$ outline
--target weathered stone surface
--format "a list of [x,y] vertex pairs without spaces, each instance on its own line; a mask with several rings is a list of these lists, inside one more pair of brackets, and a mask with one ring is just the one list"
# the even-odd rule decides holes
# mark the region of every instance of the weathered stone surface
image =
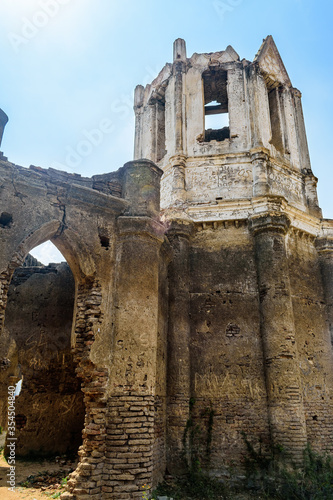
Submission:
[[74,282],[72,274],[66,263],[61,264],[37,267],[20,267],[15,271],[9,288],[5,327],[11,341],[15,343],[14,364],[17,356],[18,377],[23,377],[22,391],[16,402],[16,416],[17,436],[16,451],[17,455],[36,454],[53,454],[76,453],[82,440],[81,435],[84,422],[84,411],[83,396],[80,390],[80,384],[75,374],[75,365],[71,351],[71,332],[74,298]]
[[[187,59],[185,41],[175,40],[173,65],[166,65],[155,80],[144,89],[138,88],[135,106],[136,120],[135,158],[145,157],[155,161],[164,171],[161,190],[162,213],[170,228],[167,233],[174,252],[169,273],[169,308],[167,457],[168,471],[179,471],[184,449],[184,429],[189,421],[199,426],[203,435],[207,434],[208,412],[214,412],[209,467],[219,473],[245,451],[240,432],[283,444],[296,461],[302,461],[301,451],[308,440],[317,449],[332,452],[332,443],[328,436],[332,414],[332,349],[329,342],[332,329],[332,221],[323,221],[316,193],[316,180],[311,170],[299,90],[293,88],[273,39],[269,36],[264,41],[253,62],[240,59],[233,49],[211,54],[196,54]],[[229,129],[207,130],[204,119],[212,113],[227,116]],[[172,230],[190,224],[194,227],[193,234]],[[165,107],[163,113],[156,113],[156,102]],[[163,156],[159,147],[160,142],[165,143]],[[204,450],[204,443],[196,442],[195,446]],[[317,341],[322,347],[319,356]],[[318,419],[324,424],[319,430]]]
[[[308,441],[317,451],[333,453],[332,363],[333,301],[333,221],[322,219],[308,153],[300,92],[293,88],[272,37],[267,37],[253,62],[242,60],[230,45],[225,51],[187,57],[184,40],[175,41],[173,63],[165,66],[152,84],[135,88],[135,159],[116,172],[87,178],[35,167],[26,169],[13,165],[1,155],[0,164],[2,214],[0,218],[0,340],[1,396],[6,395],[6,384],[17,381],[19,356],[26,356],[28,347],[20,351],[17,346],[24,333],[15,333],[14,323],[22,320],[20,314],[10,314],[10,307],[20,308],[9,296],[6,325],[3,329],[9,284],[13,274],[33,247],[50,238],[63,253],[74,275],[75,293],[71,340],[73,361],[83,396],[85,419],[79,451],[80,463],[68,482],[68,492],[63,498],[133,499],[142,497],[143,485],[156,485],[166,471],[176,474],[186,469],[186,463],[200,456],[201,466],[220,477],[231,468],[242,469],[246,450],[242,432],[267,446],[282,443],[294,461],[301,463],[303,449]],[[229,125],[210,131],[204,121],[212,114],[228,115]],[[50,352],[47,358],[47,373],[55,369]],[[36,387],[41,387],[41,372],[35,371]],[[3,398],[1,415],[6,413],[6,402]],[[54,384],[57,400],[61,386]]]

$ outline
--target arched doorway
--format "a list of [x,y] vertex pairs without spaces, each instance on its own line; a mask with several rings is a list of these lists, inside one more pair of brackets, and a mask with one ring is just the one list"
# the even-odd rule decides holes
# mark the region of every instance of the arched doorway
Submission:
[[74,277],[67,262],[62,262],[43,264],[29,254],[23,265],[15,269],[9,286],[4,331],[4,338],[7,343],[7,353],[9,376],[8,380],[23,379],[21,394],[15,399],[16,423],[16,456],[38,455],[75,454],[82,443],[82,433],[85,412],[80,383],[75,373],[76,365],[71,348],[71,336],[75,290]]

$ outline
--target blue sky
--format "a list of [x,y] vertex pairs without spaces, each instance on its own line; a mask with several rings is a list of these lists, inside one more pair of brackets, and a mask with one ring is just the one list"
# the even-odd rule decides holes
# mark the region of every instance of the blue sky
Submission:
[[[1,59],[0,106],[8,115],[10,120],[6,128],[1,148],[10,161],[25,166],[34,165],[57,168],[87,176],[115,170],[133,157],[134,114],[132,110],[133,92],[135,85],[150,83],[166,62],[172,62],[172,46],[174,39],[180,37],[186,40],[188,58],[195,52],[211,52],[224,49],[231,44],[242,58],[253,59],[264,37],[271,34],[274,38],[292,82],[303,93],[303,106],[313,171],[319,179],[319,200],[325,217],[333,219],[333,161],[330,155],[333,110],[331,49],[333,45],[333,4],[329,1],[316,2],[309,0],[281,0],[277,2],[258,0],[182,1],[124,0],[117,2],[113,0],[0,0],[0,53]],[[108,119],[108,128],[99,142],[83,155],[74,154],[83,139]]]

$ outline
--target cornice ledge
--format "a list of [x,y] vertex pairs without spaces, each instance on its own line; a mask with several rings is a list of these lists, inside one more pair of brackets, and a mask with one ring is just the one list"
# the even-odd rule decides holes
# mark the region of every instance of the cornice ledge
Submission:
[[318,253],[324,254],[333,253],[333,220],[329,219],[324,219],[321,224],[321,228],[320,233],[315,242],[316,250],[317,248]]
[[290,218],[284,213],[280,212],[268,212],[257,215],[255,215],[249,218],[249,227],[251,232],[255,235],[265,232],[272,232],[286,234],[288,231],[291,224]]
[[160,244],[164,243],[165,235],[165,225],[158,221],[146,216],[119,216],[117,219],[118,231],[121,238],[134,237],[132,236],[142,237],[154,240]]
[[250,156],[252,161],[255,160],[265,160],[265,161],[269,160],[270,156],[270,152],[267,148],[263,147],[255,147],[257,148],[252,148],[250,151]]
[[328,253],[333,254],[333,237],[329,238],[330,237],[319,237],[321,238],[317,238],[315,242],[315,246],[317,250],[317,252],[323,254]]
[[193,220],[187,215],[187,213],[180,209],[179,210],[175,209],[170,210],[165,210],[162,216],[162,220],[165,225],[166,229],[166,234],[168,238],[176,236],[180,236],[184,237],[188,239],[192,236],[194,232],[195,224]]

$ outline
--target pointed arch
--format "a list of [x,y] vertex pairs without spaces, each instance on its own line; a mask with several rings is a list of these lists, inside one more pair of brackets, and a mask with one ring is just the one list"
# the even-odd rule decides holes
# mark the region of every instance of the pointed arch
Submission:
[[23,264],[25,258],[32,249],[48,240],[54,244],[62,254],[68,263],[73,273],[75,279],[79,281],[86,277],[90,278],[94,276],[96,269],[91,254],[83,240],[80,237],[73,229],[66,228],[59,234],[59,220],[53,220],[46,223],[28,235],[20,244],[11,261],[15,266]]

